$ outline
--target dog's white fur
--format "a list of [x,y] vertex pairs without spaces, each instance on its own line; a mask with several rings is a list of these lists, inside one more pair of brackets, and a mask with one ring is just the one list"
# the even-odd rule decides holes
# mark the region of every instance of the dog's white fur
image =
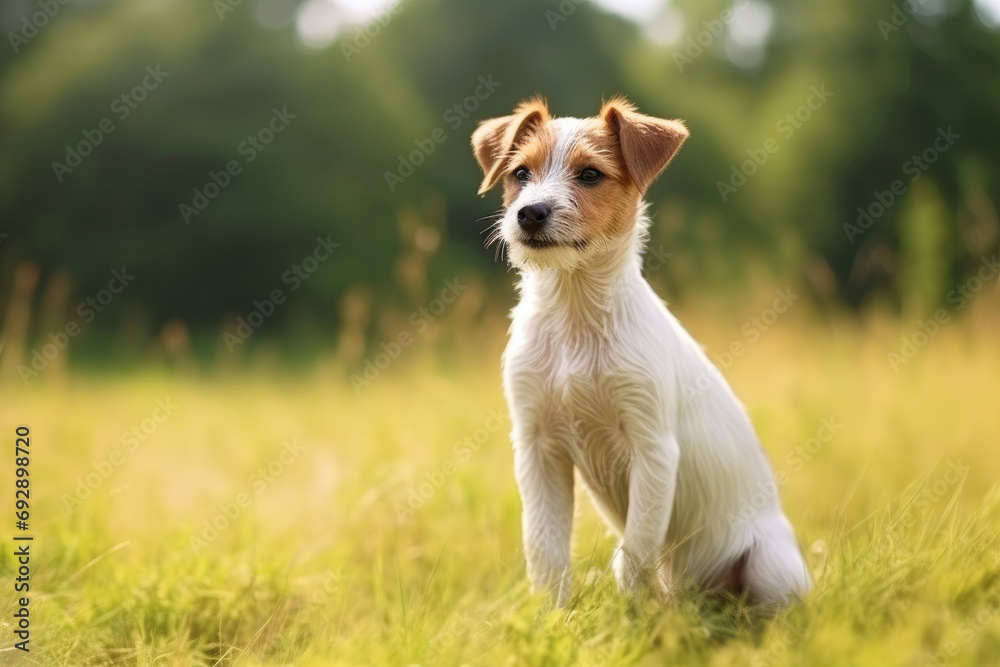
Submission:
[[[642,276],[641,263],[649,221],[640,201],[631,230],[621,237],[575,246],[574,207],[566,155],[586,132],[584,120],[563,117],[547,122],[555,134],[555,147],[544,173],[532,175],[498,223],[512,263],[519,271],[518,301],[503,362],[504,387],[512,418],[515,475],[523,501],[523,534],[529,577],[535,588],[551,588],[561,606],[567,602],[571,591],[571,534],[574,503],[574,467],[604,521],[622,541],[612,564],[621,588],[632,591],[658,578],[668,586],[682,575],[709,589],[737,562],[742,563],[741,584],[759,602],[784,604],[809,592],[811,581],[791,527],[781,510],[771,468],[746,414],[724,379]],[[536,202],[547,202],[553,209],[548,235],[567,244],[536,250],[523,243],[516,211]]]

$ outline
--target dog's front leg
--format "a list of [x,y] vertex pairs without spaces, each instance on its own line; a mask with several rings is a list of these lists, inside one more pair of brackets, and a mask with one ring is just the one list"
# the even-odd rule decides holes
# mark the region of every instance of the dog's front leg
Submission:
[[[655,442],[647,443],[635,443],[629,465],[628,507],[623,542],[613,564],[619,585],[623,590],[632,591],[654,584],[654,577],[662,564],[661,560],[674,501],[680,452],[676,439],[672,436],[666,436]],[[662,581],[660,585],[669,587],[670,581]]]
[[573,516],[573,464],[567,455],[546,450],[537,443],[515,443],[514,457],[515,473],[523,504],[522,529],[528,576],[534,590],[549,589],[559,607],[568,603],[571,592],[570,557],[570,544]]

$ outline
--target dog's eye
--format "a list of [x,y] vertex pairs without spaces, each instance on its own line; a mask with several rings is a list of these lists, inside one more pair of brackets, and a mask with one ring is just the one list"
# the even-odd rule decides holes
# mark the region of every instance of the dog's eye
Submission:
[[588,183],[592,183],[596,182],[601,178],[602,174],[594,168],[588,168],[581,171],[578,177],[581,182]]
[[519,181],[524,182],[528,180],[530,175],[528,171],[522,167],[517,169],[513,173],[514,177]]

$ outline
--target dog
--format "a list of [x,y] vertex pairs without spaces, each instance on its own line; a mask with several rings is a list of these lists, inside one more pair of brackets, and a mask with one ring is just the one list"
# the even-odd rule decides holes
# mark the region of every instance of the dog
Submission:
[[743,407],[697,343],[668,310],[642,275],[642,257],[650,223],[644,193],[681,148],[689,133],[682,122],[643,115],[622,96],[606,101],[595,118],[551,117],[544,99],[522,101],[512,115],[482,121],[472,135],[473,152],[484,173],[480,196],[502,182],[504,203],[490,240],[500,240],[519,276],[518,297],[502,362],[504,391],[511,415],[515,475],[523,505],[522,528],[527,571],[532,590],[549,590],[560,607],[571,599],[571,534],[574,510],[574,469],[603,520],[621,542],[611,565],[622,592],[659,591],[668,595],[683,575],[704,591],[729,590],[766,605],[785,605],[806,595],[813,585],[792,528],[781,509],[772,469]]

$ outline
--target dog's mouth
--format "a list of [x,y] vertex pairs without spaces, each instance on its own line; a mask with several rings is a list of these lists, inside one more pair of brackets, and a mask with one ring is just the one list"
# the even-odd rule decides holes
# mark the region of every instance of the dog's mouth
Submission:
[[520,241],[529,248],[536,249],[543,249],[555,247],[562,244],[554,240],[546,238],[521,238]]
[[562,242],[547,238],[519,238],[518,241],[524,245],[532,249],[542,249],[553,248],[563,246],[571,246],[579,250],[581,250],[587,247],[587,240],[574,240],[570,242]]

